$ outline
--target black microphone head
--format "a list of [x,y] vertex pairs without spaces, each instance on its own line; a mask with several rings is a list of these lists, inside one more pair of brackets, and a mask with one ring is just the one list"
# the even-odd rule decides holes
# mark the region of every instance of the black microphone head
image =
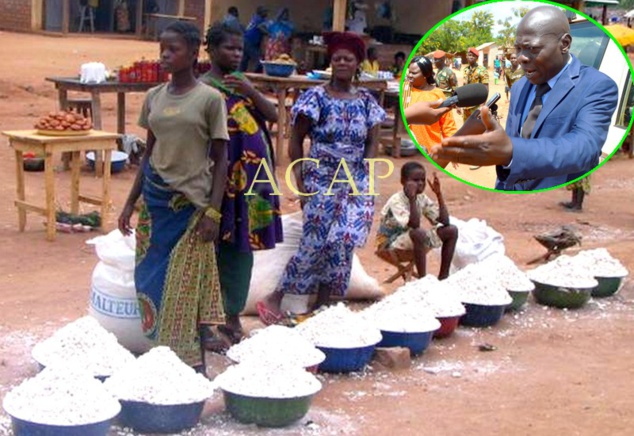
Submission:
[[459,107],[466,107],[477,106],[481,104],[485,103],[488,96],[488,90],[486,86],[482,84],[478,83],[470,84],[455,89],[455,94],[459,101],[455,104]]

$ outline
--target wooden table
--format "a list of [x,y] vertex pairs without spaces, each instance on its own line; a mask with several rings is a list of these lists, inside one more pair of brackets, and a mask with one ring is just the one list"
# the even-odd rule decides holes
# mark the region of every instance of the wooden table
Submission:
[[101,93],[117,93],[117,132],[121,134],[125,133],[125,97],[126,93],[140,92],[144,93],[151,88],[162,83],[124,83],[116,81],[109,81],[101,83],[81,83],[79,78],[59,77],[47,77],[46,80],[54,83],[58,93],[60,111],[67,107],[68,95],[68,91],[74,91],[90,93],[92,102],[92,119],[94,128],[100,131],[103,127],[102,122]]
[[[328,80],[317,80],[308,78],[306,75],[292,75],[288,77],[277,77],[264,74],[254,73],[244,73],[254,85],[261,89],[271,90],[277,95],[278,109],[278,127],[275,139],[275,150],[278,162],[283,153],[284,133],[290,124],[290,120],[287,120],[286,105],[285,105],[288,93],[290,89],[299,90],[306,89],[325,84]],[[382,103],[384,90],[387,88],[387,82],[382,79],[361,80],[359,86],[380,92],[380,100]]]
[[[8,137],[10,145],[15,151],[16,163],[17,197],[15,202],[18,212],[18,220],[20,233],[24,231],[26,224],[26,211],[39,213],[45,216],[47,220],[47,239],[52,242],[56,236],[55,195],[55,188],[53,154],[60,152],[72,152],[71,169],[71,213],[77,214],[79,210],[79,202],[83,202],[101,206],[102,230],[107,219],[108,210],[110,203],[110,176],[111,152],[117,148],[116,141],[121,135],[99,131],[91,131],[87,135],[66,137],[54,136],[45,136],[37,134],[35,130],[25,130],[21,131],[5,131],[1,133]],[[44,155],[45,161],[44,175],[46,198],[44,207],[34,205],[26,201],[23,156],[23,152],[32,152],[38,155]],[[103,161],[102,194],[101,198],[97,198],[80,195],[79,191],[80,173],[80,151],[94,150],[97,157],[103,151]],[[96,167],[102,162],[97,158]]]

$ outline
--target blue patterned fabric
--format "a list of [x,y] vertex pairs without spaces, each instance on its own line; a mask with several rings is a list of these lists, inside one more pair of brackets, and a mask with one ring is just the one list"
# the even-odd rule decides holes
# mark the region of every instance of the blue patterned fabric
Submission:
[[322,86],[307,90],[292,108],[293,122],[300,114],[311,119],[312,125],[310,132],[311,144],[309,157],[319,162],[304,162],[303,171],[306,192],[318,192],[309,198],[303,209],[304,222],[302,239],[297,253],[289,262],[278,288],[281,292],[296,294],[315,294],[320,285],[329,286],[332,295],[344,295],[348,287],[353,249],[365,245],[371,225],[374,209],[374,196],[353,194],[352,184],[334,182],[329,195],[325,195],[334,179],[345,180],[347,176],[341,163],[343,158],[359,193],[368,193],[369,175],[368,165],[364,160],[365,144],[370,129],[385,119],[385,112],[367,90],[359,89],[357,99],[341,99],[330,96]]

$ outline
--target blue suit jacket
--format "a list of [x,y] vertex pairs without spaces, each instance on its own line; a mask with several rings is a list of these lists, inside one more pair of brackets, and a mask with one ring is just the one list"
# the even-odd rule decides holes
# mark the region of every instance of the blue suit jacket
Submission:
[[573,60],[559,78],[549,94],[532,132],[531,138],[522,138],[520,133],[522,126],[521,118],[529,93],[534,86],[524,76],[514,84],[511,91],[511,99],[507,121],[506,132],[511,138],[513,145],[513,157],[509,170],[498,165],[496,189],[509,190],[534,190],[552,187],[565,183],[581,176],[591,170],[598,164],[602,146],[606,139],[612,116],[618,102],[618,89],[613,80],[595,69],[581,64],[577,58],[573,56]]

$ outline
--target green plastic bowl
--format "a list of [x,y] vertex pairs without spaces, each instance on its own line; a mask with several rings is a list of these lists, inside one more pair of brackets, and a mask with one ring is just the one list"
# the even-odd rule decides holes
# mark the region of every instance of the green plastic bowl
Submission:
[[274,398],[252,397],[233,393],[223,390],[225,405],[230,414],[238,421],[245,424],[255,424],[262,427],[285,427],[295,422],[305,416],[310,407],[314,394],[306,396],[293,398]]
[[569,288],[550,285],[534,281],[535,285],[533,292],[533,296],[538,304],[559,308],[573,309],[582,307],[590,300],[592,292],[594,288]]
[[513,311],[518,310],[527,302],[530,291],[517,291],[507,290],[507,291],[513,300],[505,309],[507,311]]
[[623,277],[594,277],[598,282],[598,286],[592,290],[592,296],[600,298],[607,297],[614,295],[619,289],[622,283]]

